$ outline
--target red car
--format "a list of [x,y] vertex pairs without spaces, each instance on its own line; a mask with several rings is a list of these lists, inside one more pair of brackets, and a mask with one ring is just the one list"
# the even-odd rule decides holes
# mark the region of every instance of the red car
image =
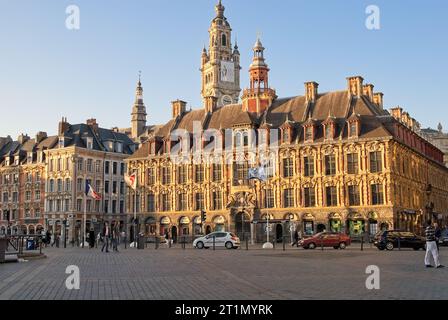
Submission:
[[335,249],[344,249],[352,243],[350,237],[345,234],[341,233],[327,232],[321,232],[311,237],[303,239],[304,240],[299,241],[299,245],[306,249],[314,249],[317,247],[332,247]]

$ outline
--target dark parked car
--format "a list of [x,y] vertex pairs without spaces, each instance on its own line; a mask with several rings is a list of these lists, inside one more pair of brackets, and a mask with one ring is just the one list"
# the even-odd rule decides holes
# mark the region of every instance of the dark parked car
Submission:
[[446,246],[448,246],[448,229],[444,229],[443,231],[442,229],[442,234],[440,238],[439,239],[439,245]]
[[374,238],[374,245],[380,250],[387,250],[391,251],[395,248],[411,248],[415,250],[424,249],[426,244],[426,239],[411,232],[407,232],[395,230],[384,230],[376,234]]
[[317,247],[332,247],[335,249],[344,249],[352,243],[350,237],[345,234],[341,233],[327,232],[322,232],[310,237],[306,238],[300,241],[299,240],[299,245],[306,249],[314,249]]

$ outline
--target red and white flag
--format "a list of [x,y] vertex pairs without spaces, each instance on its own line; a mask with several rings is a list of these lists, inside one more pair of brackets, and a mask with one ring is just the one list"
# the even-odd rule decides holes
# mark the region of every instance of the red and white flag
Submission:
[[136,190],[137,186],[137,174],[135,171],[133,174],[129,175],[126,174],[124,178],[126,183],[130,187],[134,190]]
[[95,191],[94,190],[91,186],[90,184],[86,183],[86,195],[96,200],[101,200],[101,195]]

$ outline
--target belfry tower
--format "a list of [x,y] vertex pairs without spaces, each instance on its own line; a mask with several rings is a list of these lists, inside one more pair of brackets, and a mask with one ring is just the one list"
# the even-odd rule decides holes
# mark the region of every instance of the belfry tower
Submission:
[[232,50],[231,34],[232,30],[229,23],[224,15],[225,8],[220,1],[215,8],[216,12],[216,16],[213,20],[209,32],[210,41],[208,50],[204,47],[201,61],[202,85],[201,94],[204,101],[204,106],[213,97],[216,102],[216,107],[218,108],[228,104],[238,103],[241,90],[240,85],[240,55],[237,44]]
[[140,75],[139,80],[137,84],[135,101],[132,108],[131,119],[131,137],[134,141],[143,134],[145,130],[146,126],[146,116],[147,118],[146,108],[143,99],[143,90]]
[[269,72],[270,70],[264,59],[264,48],[259,38],[258,37],[253,50],[254,54],[252,63],[249,68],[250,80],[250,88],[245,90],[242,97],[243,107],[243,111],[260,114],[264,112],[272,103],[277,98],[275,90],[271,89],[269,86]]

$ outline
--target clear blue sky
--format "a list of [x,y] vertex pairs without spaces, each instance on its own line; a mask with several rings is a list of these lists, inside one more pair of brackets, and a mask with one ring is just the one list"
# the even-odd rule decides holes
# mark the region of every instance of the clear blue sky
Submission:
[[[108,0],[0,0],[0,136],[10,135],[15,138],[21,132],[33,135],[40,130],[55,135],[59,119],[65,115],[71,123],[84,122],[87,118],[95,117],[102,127],[128,127],[138,70],[142,70],[149,124],[162,123],[168,120],[171,112],[170,101],[181,98],[194,108],[201,107],[199,66],[202,47],[208,42],[208,30],[217,0]],[[401,105],[425,127],[435,127],[440,120],[448,128],[446,95],[448,83],[446,76],[448,69],[448,2],[444,0],[421,1],[407,0],[329,0],[325,1],[277,0],[223,0],[228,18],[238,39],[242,60],[242,87],[247,87],[247,73],[257,32],[261,32],[271,73],[270,82],[280,96],[303,95],[303,82],[312,80],[320,83],[320,91],[340,90],[346,88],[346,76],[361,75],[375,86],[375,90],[384,92],[386,107]],[[365,8],[373,3],[381,8],[381,30],[371,31],[365,27]],[[71,4],[79,5],[81,13],[81,27],[78,32],[65,29],[66,7]]]

